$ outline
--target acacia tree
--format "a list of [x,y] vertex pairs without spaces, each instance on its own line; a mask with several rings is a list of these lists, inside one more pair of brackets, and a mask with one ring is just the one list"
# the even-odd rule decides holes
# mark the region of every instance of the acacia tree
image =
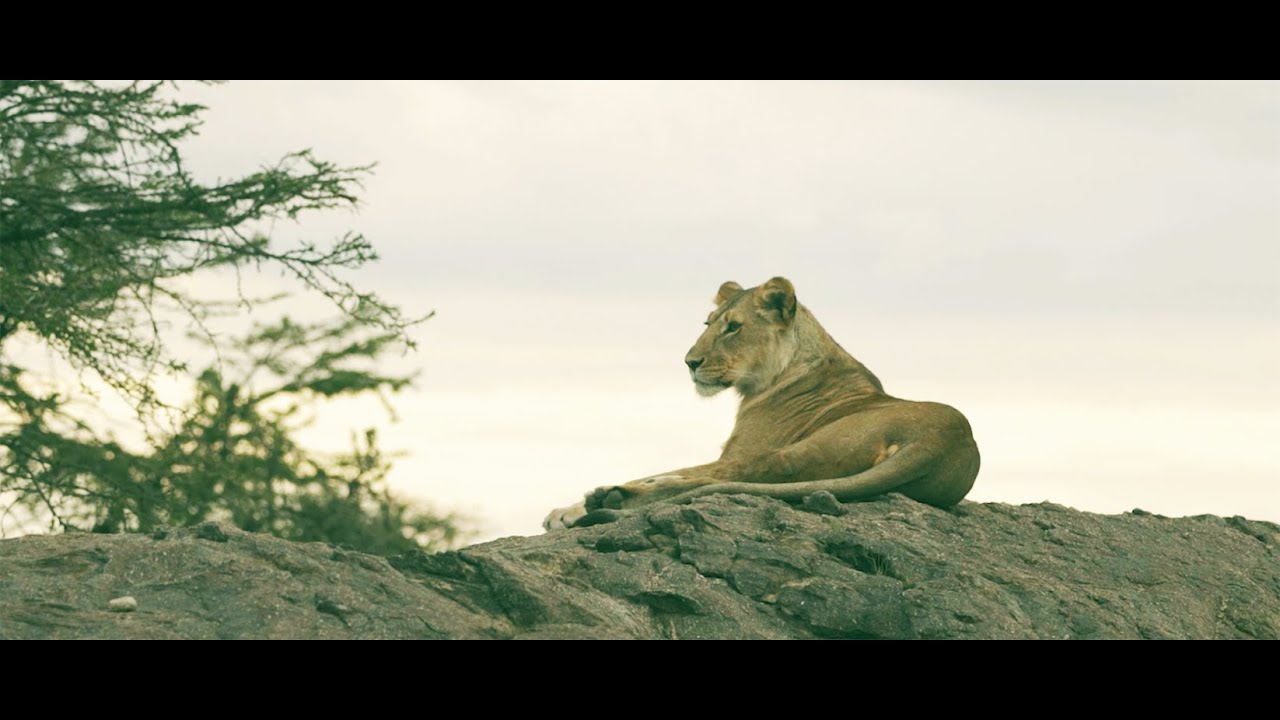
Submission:
[[[175,100],[177,84],[165,81],[105,85],[90,81],[26,81],[0,80],[0,405],[0,496],[66,529],[126,530],[226,516],[244,527],[301,539],[334,540],[385,550],[395,545],[394,535],[421,546],[453,538],[454,520],[421,512],[387,494],[381,482],[389,465],[369,433],[348,458],[324,458],[304,451],[291,438],[293,413],[267,409],[268,397],[292,396],[294,406],[322,396],[400,390],[408,381],[343,364],[377,357],[393,344],[411,345],[406,329],[419,320],[347,282],[341,273],[377,259],[373,246],[355,232],[323,244],[302,241],[285,245],[264,231],[275,220],[295,220],[305,212],[356,206],[359,186],[370,167],[343,167],[320,160],[309,151],[295,152],[244,177],[207,184],[195,181],[182,159],[180,144],[199,130],[202,106]],[[343,320],[328,326],[275,325],[234,344],[240,368],[274,375],[276,386],[263,394],[244,379],[231,381],[224,366],[209,367],[196,380],[196,399],[174,430],[155,436],[146,453],[130,452],[67,413],[64,398],[30,389],[26,370],[5,354],[7,342],[18,336],[38,340],[80,372],[97,378],[135,403],[145,423],[161,408],[153,386],[159,374],[187,372],[187,363],[166,344],[166,318],[179,314],[198,329],[225,303],[251,304],[244,295],[211,300],[188,293],[182,281],[198,272],[276,269],[332,303]],[[321,506],[332,513],[331,528],[319,522]],[[374,540],[371,528],[379,523],[391,533]],[[217,344],[214,334],[203,329],[205,340]]]

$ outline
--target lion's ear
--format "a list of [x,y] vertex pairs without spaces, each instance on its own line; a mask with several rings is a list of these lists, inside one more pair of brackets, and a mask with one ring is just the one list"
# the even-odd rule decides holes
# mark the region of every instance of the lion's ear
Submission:
[[782,277],[774,277],[759,287],[756,291],[756,299],[760,308],[776,316],[779,321],[787,323],[793,319],[796,311],[797,303],[794,288],[790,281]]
[[729,281],[721,285],[713,301],[717,307],[721,305],[743,291],[743,289],[737,282]]

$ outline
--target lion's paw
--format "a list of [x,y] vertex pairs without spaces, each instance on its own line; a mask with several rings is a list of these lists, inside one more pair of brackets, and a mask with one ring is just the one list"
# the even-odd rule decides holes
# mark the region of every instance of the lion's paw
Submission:
[[580,502],[574,505],[554,510],[544,519],[543,526],[546,531],[565,529],[573,527],[576,522],[586,516],[588,512],[585,502]]

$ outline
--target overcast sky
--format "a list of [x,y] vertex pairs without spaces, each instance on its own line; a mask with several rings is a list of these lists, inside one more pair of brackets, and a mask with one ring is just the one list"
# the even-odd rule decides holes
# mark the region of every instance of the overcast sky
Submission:
[[205,178],[237,176],[300,147],[341,163],[379,163],[358,214],[339,212],[276,230],[282,240],[363,231],[384,258],[355,277],[412,311],[438,311],[416,334],[422,349],[405,364],[423,368],[419,390],[398,401],[401,421],[391,426],[375,403],[334,406],[307,436],[317,443],[343,443],[351,425],[379,424],[389,445],[411,451],[392,474],[397,489],[480,517],[485,537],[538,532],[543,515],[590,489],[714,459],[731,429],[736,397],[697,398],[682,362],[722,281],[752,285],[781,274],[839,342],[878,374],[892,395],[954,404],[970,418],[984,459],[972,499],[1020,503],[1047,500],[1103,513],[1140,508],[1172,515],[1209,513],[1280,518],[1280,83],[238,83],[184,92],[209,106],[202,135],[189,144],[189,165]]

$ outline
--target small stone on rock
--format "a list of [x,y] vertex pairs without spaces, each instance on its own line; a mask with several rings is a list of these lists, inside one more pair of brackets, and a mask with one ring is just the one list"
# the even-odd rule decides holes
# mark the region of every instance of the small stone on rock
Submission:
[[133,596],[122,596],[109,601],[107,605],[109,610],[113,612],[132,612],[138,608],[138,602]]

